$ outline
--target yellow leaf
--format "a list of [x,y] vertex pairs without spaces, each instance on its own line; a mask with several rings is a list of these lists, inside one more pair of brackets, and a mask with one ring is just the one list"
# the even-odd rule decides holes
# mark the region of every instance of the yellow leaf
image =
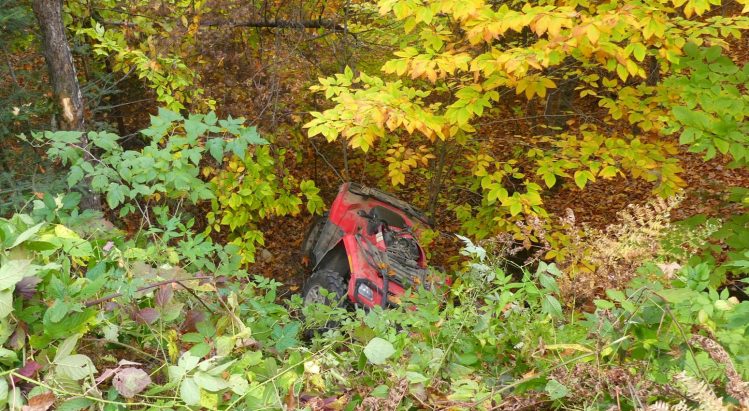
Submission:
[[616,71],[618,75],[622,80],[622,81],[626,81],[628,77],[629,74],[627,70],[626,66],[625,66],[618,64],[616,68]]
[[435,70],[431,68],[428,68],[426,71],[427,78],[433,83],[435,83],[437,80],[437,74]]
[[551,79],[544,77],[541,79],[541,83],[542,83],[544,87],[549,88],[556,88],[556,85]]
[[630,75],[635,76],[638,72],[639,68],[637,64],[631,60],[627,60],[626,65],[627,71],[628,71]]
[[600,36],[600,32],[597,27],[591,24],[587,26],[587,28],[586,33],[589,40],[590,40],[591,44],[596,44],[598,41]]
[[534,28],[535,33],[539,36],[543,35],[547,30],[549,22],[550,19],[548,15],[541,15],[541,16],[537,18],[535,23]]
[[533,96],[535,93],[535,84],[531,82],[530,81],[525,89],[525,94],[528,100],[529,99],[530,100]]

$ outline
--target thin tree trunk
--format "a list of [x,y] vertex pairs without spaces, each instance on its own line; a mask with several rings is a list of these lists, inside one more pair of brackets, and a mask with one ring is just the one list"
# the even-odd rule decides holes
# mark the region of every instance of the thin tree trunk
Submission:
[[[66,36],[64,24],[62,18],[62,0],[33,0],[32,7],[40,27],[42,38],[42,46],[54,94],[61,110],[62,118],[62,129],[84,131],[84,108],[83,99],[75,68],[71,51]],[[82,207],[92,209],[100,209],[99,196],[91,191],[89,179],[84,179],[86,193],[82,201]],[[89,143],[84,132],[81,136],[81,145],[85,147]],[[93,159],[87,158],[87,162]]]
[[443,178],[443,174],[446,158],[448,141],[442,141],[439,150],[438,158],[435,167],[435,173],[430,184],[428,206],[428,212],[431,217],[435,217],[436,208],[442,186]]

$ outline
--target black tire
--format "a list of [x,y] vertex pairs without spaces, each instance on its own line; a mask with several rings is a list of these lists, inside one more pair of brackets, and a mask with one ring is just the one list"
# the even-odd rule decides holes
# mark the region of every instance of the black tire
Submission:
[[[305,305],[315,302],[345,308],[348,306],[348,285],[340,274],[332,270],[321,270],[313,273],[306,281],[302,291],[302,295]],[[324,297],[319,293],[322,288],[329,292],[328,296]]]
[[[325,304],[334,307],[349,308],[350,304],[348,300],[348,286],[344,278],[338,273],[332,270],[321,270],[313,273],[305,283],[302,292],[302,296],[305,306],[314,303]],[[328,321],[321,327],[310,327],[304,334],[306,338],[310,338],[315,334],[339,327],[339,323],[332,321]],[[321,288],[328,291],[327,297],[322,296],[320,293]]]

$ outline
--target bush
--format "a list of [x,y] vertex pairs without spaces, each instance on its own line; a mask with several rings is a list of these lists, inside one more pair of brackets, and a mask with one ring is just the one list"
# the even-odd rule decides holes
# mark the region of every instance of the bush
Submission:
[[[608,408],[619,405],[631,409],[648,403],[660,408],[680,402],[685,388],[688,399],[726,406],[749,398],[741,380],[749,377],[748,304],[710,286],[706,267],[684,267],[669,280],[652,264],[623,291],[609,290],[605,299],[595,300],[595,312],[564,311],[559,296],[560,270],[544,263],[515,280],[496,265],[498,258],[468,241],[463,253],[471,258],[446,294],[418,289],[396,308],[347,311],[318,306],[302,307],[298,295],[282,305],[276,301],[279,283],[243,272],[228,250],[211,250],[202,257],[216,262],[216,276],[200,272],[193,266],[179,267],[179,249],[154,242],[142,248],[103,228],[85,238],[59,222],[72,221],[61,206],[52,211],[39,199],[36,216],[18,215],[0,221],[2,324],[0,360],[6,369],[0,382],[0,401],[17,409],[24,402],[54,401],[61,407],[83,409],[98,405],[106,409],[153,408],[264,409],[333,407],[373,409],[388,404],[399,409],[491,409],[499,406]],[[332,318],[342,326],[305,342],[300,338],[304,331]],[[649,279],[660,274],[658,283]]]

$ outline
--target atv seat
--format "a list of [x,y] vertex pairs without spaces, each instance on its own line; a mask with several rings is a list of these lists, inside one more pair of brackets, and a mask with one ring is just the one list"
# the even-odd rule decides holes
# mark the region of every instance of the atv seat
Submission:
[[402,229],[407,227],[406,223],[402,216],[395,212],[383,206],[378,205],[372,208],[370,215],[376,219],[385,222],[388,226]]

